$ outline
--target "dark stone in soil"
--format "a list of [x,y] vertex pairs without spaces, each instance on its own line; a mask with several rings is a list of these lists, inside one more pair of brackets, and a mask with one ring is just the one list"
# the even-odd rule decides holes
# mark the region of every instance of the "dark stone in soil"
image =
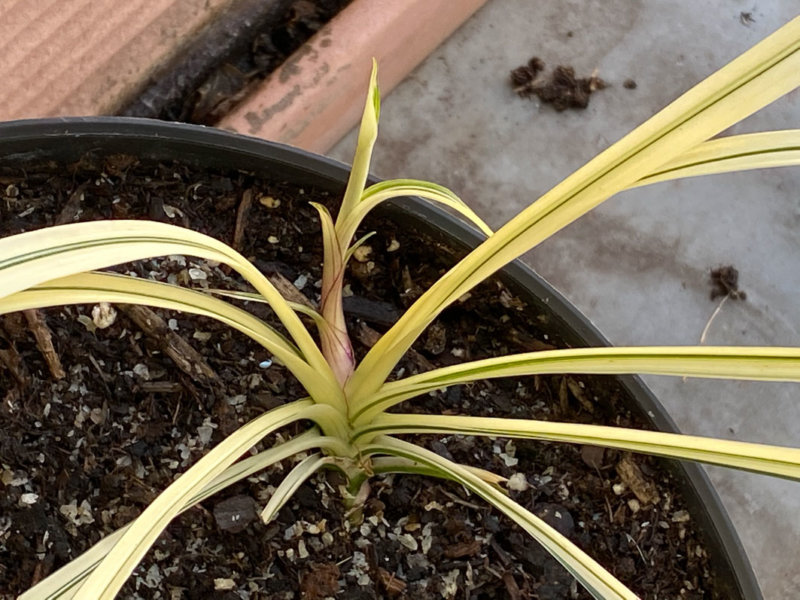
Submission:
[[250,523],[259,518],[257,511],[257,505],[253,498],[246,495],[237,495],[222,501],[218,503],[214,506],[213,513],[215,521],[220,530],[232,533],[238,533],[244,531]]
[[721,266],[710,271],[710,280],[712,287],[709,299],[714,300],[719,297],[729,297],[733,299],[746,300],[746,293],[738,288],[739,271],[731,265]]

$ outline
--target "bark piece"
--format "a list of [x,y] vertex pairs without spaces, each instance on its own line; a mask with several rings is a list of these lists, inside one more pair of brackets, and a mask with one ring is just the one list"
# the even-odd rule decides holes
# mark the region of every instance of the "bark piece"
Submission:
[[378,568],[379,580],[381,585],[388,595],[392,596],[402,594],[405,590],[407,586],[406,582],[398,577],[398,576],[381,567]]
[[521,600],[521,595],[519,587],[511,571],[506,571],[503,575],[503,579],[509,599],[514,600]]
[[460,542],[449,545],[444,551],[444,555],[448,558],[461,558],[469,556],[474,556],[480,552],[481,548],[481,542],[478,540],[473,540],[469,542]]
[[241,250],[244,235],[245,225],[252,204],[253,194],[253,189],[246,189],[242,195],[242,199],[237,210],[237,213],[234,232],[232,247],[237,250]]
[[308,297],[299,290],[295,285],[279,272],[276,271],[265,275],[283,297],[288,301],[303,305],[309,308],[317,310],[317,308]]
[[570,392],[580,403],[582,407],[590,413],[594,413],[594,406],[591,400],[587,396],[583,387],[581,387],[580,383],[571,377],[567,377],[566,382]]
[[150,393],[177,393],[183,390],[182,383],[166,381],[147,381],[140,384],[142,391]]
[[36,339],[37,345],[47,364],[52,376],[56,379],[61,379],[65,377],[65,373],[62,367],[59,355],[56,351],[52,341],[52,333],[40,312],[36,308],[23,311],[31,331]]
[[337,595],[339,591],[338,581],[340,576],[339,567],[334,563],[312,563],[309,571],[305,572],[300,584],[301,592],[301,597],[310,600],[322,600],[325,598]]
[[84,192],[87,186],[86,184],[80,184],[70,195],[68,200],[55,220],[55,225],[61,225],[77,221],[81,211],[81,205],[84,199]]
[[149,337],[156,342],[160,349],[171,358],[184,373],[205,383],[219,380],[218,376],[201,355],[184,339],[178,334],[170,329],[165,321],[149,308],[135,305],[119,305],[120,309]]
[[29,382],[29,378],[27,369],[22,361],[20,356],[13,344],[8,343],[8,347],[0,349],[0,362],[8,368],[14,378],[21,387],[26,387]]

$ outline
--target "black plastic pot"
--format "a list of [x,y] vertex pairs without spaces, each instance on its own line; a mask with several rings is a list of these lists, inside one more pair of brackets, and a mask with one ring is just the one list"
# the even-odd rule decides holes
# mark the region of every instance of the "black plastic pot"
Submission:
[[[0,166],[33,164],[47,161],[72,162],[90,153],[100,156],[121,153],[157,160],[179,160],[195,166],[237,169],[335,191],[343,190],[349,170],[347,165],[290,147],[203,127],[132,118],[67,118],[0,123]],[[704,535],[722,586],[721,597],[759,600],[762,596],[748,559],[726,512],[703,470],[697,464],[674,461],[666,461],[680,483],[698,529]],[[546,282],[517,260],[504,269],[502,277],[511,289],[546,315],[563,340],[571,346],[609,345],[589,321]],[[483,239],[475,230],[441,210],[418,199],[408,198],[397,204],[387,205],[381,209],[385,214],[454,247],[474,247]],[[628,394],[630,409],[661,431],[676,432],[677,427],[653,395],[637,377],[619,377],[620,382]]]

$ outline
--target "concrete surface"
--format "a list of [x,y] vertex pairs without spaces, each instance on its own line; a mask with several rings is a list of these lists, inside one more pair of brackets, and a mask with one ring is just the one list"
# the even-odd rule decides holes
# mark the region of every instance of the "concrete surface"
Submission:
[[[574,169],[724,63],[796,15],[797,0],[717,0],[699,3],[688,0],[565,0],[561,1],[491,0],[385,100],[373,171],[380,176],[426,178],[451,187],[493,225],[499,225]],[[611,200],[528,255],[525,259],[587,314],[615,344],[696,344],[717,303],[709,300],[708,271],[713,267],[732,263],[740,272],[740,286],[748,293],[746,302],[727,301],[712,325],[707,344],[800,345],[800,169],[779,169],[680,181],[627,192]],[[648,377],[650,384],[684,432],[800,446],[800,385],[729,382]],[[711,467],[711,475],[749,553],[766,598],[788,600],[800,597],[800,484]],[[515,96],[508,83],[508,72],[536,54],[551,68],[557,64],[573,65],[580,76],[596,70],[612,86],[594,95],[588,110],[557,113],[547,106]],[[796,91],[735,128],[734,132],[800,127],[800,91]],[[329,154],[349,163],[356,138],[352,133]],[[635,90],[622,88],[627,77],[638,82]]]

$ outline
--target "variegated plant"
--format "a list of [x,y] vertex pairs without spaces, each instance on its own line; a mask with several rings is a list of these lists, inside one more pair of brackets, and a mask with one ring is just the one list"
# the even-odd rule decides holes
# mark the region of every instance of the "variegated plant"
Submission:
[[[379,98],[374,69],[363,115],[353,168],[336,221],[319,205],[325,257],[320,311],[289,304],[257,269],[233,249],[204,235],[161,223],[122,221],[65,225],[0,239],[1,312],[72,303],[112,302],[144,304],[216,318],[258,341],[299,380],[309,395],[263,414],[225,439],[158,496],[137,519],[28,591],[22,598],[76,597],[91,600],[112,598],[173,517],[226,486],[295,453],[318,450],[291,470],[263,510],[263,519],[271,519],[302,482],[324,465],[339,467],[350,480],[350,502],[357,502],[365,480],[388,472],[419,473],[458,482],[513,519],[543,545],[597,598],[636,598],[633,594],[583,551],[502,492],[502,478],[482,470],[455,463],[398,437],[408,433],[436,433],[515,437],[596,445],[733,467],[800,480],[800,449],[590,425],[494,418],[386,413],[389,408],[426,392],[480,379],[562,372],[612,374],[639,373],[781,381],[800,381],[800,348],[721,347],[662,347],[600,348],[542,351],[464,363],[388,382],[387,378],[421,332],[450,304],[499,269],[619,191],[668,179],[800,163],[800,129],[707,140],[800,85],[800,19],[796,19],[694,88],[542,196],[494,234],[451,191],[427,182],[395,179],[365,188],[372,149],[377,133]],[[487,239],[429,288],[356,366],[342,309],[342,290],[346,264],[358,244],[352,240],[364,216],[382,200],[405,195],[421,196],[459,211],[487,234]],[[231,296],[269,303],[291,339],[249,313],[208,293],[95,270],[118,264],[168,254],[193,255],[229,265],[253,286],[254,293],[230,292]],[[312,430],[241,461],[240,457],[271,432],[298,420],[315,422]],[[319,331],[319,346],[297,314],[311,315]]]

